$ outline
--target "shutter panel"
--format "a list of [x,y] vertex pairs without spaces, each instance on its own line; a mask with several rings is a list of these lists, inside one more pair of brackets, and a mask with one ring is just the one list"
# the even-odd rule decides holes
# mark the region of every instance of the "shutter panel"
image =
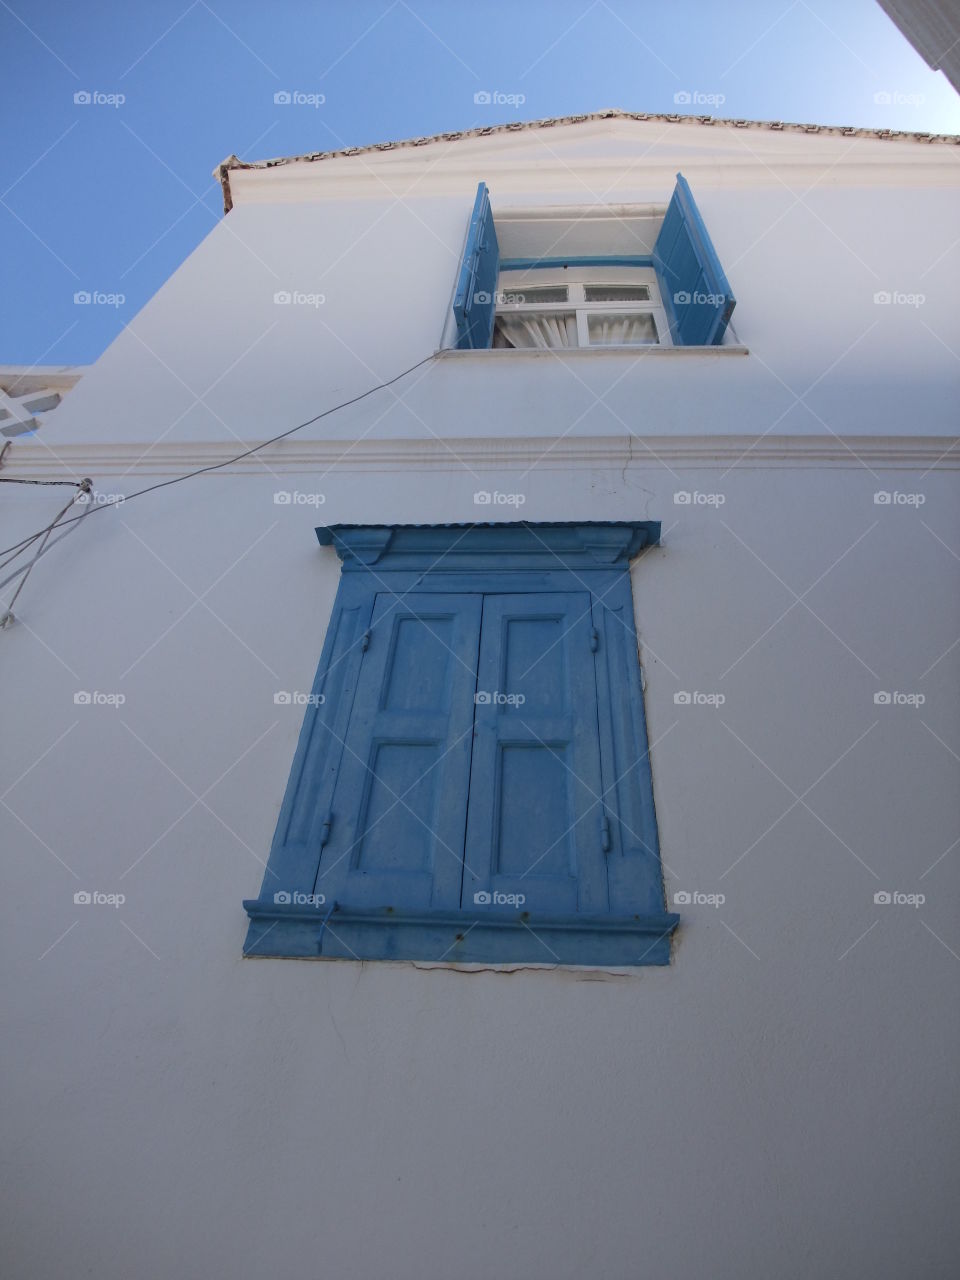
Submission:
[[473,702],[482,599],[479,595],[377,594],[330,813],[328,835],[321,856],[315,891],[343,907],[389,907],[458,909],[473,726]]
[[[597,702],[589,592],[541,593],[484,596],[462,903],[464,911],[497,910],[496,894],[524,894],[522,908],[535,916],[607,912],[608,902],[603,842]],[[500,907],[514,913],[518,907],[511,902]]]
[[735,306],[735,300],[686,180],[678,173],[676,186],[654,248],[654,261],[663,301],[670,323],[671,335],[675,345],[716,345],[720,343]]
[[453,307],[457,325],[457,347],[483,349],[492,347],[496,294],[499,272],[499,249],[487,185],[481,181],[478,188],[457,284]]
[[328,628],[310,703],[306,707],[301,733],[282,806],[260,895],[262,900],[272,902],[276,893],[312,892],[320,857],[322,824],[329,807],[337,780],[361,657],[360,639],[370,622],[372,602],[343,604],[335,609]]
[[663,909],[663,888],[642,687],[632,600],[628,587],[625,599],[616,591],[604,591],[602,600],[594,599],[593,616],[600,640],[597,665],[604,798],[611,829],[611,848],[606,861],[612,915],[655,914]]

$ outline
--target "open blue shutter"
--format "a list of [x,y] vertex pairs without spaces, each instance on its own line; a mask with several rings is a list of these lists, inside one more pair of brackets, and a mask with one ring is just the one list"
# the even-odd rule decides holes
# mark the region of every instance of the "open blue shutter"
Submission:
[[457,325],[457,347],[463,349],[486,349],[492,345],[496,293],[499,271],[499,250],[487,185],[481,181],[478,188],[457,284],[453,307]]
[[720,343],[735,306],[735,300],[686,180],[678,173],[676,186],[654,248],[654,260],[664,304],[669,320],[674,345],[716,345]]
[[482,597],[477,594],[379,593],[367,635],[337,783],[328,815],[315,891],[340,907],[458,909],[472,739],[473,709]]
[[516,913],[518,904],[535,918],[580,912],[595,915],[608,911],[594,651],[590,595],[585,592],[484,595],[462,904],[465,911],[504,909]]

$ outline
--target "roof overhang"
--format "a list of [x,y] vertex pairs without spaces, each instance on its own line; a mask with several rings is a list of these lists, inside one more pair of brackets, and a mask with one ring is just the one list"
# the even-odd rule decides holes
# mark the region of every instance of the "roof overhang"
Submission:
[[[243,198],[258,201],[287,198],[292,185],[300,185],[307,174],[317,177],[321,161],[325,177],[364,176],[382,184],[381,174],[400,169],[412,175],[413,159],[426,148],[431,158],[421,157],[424,171],[437,167],[435,148],[457,144],[457,152],[442,166],[444,175],[463,167],[475,175],[478,149],[489,152],[488,139],[494,139],[498,152],[508,162],[511,142],[530,143],[533,133],[557,130],[566,137],[573,126],[611,135],[637,125],[656,125],[660,137],[680,141],[680,133],[707,141],[707,132],[742,131],[742,164],[763,162],[765,149],[759,139],[794,137],[801,143],[801,156],[821,166],[850,146],[851,139],[881,144],[911,144],[918,158],[925,158],[931,145],[958,145],[960,136],[840,126],[629,112],[610,110],[590,114],[502,124],[399,141],[257,161],[243,161],[232,154],[213,171],[222,186],[225,212],[229,212],[242,190]],[[896,164],[902,165],[908,154],[907,146],[897,154]],[[820,142],[815,152],[802,143]],[[269,174],[271,195],[264,188]],[[549,150],[543,157],[549,169]],[[891,158],[884,148],[884,163]],[[538,177],[544,173],[538,162]]]

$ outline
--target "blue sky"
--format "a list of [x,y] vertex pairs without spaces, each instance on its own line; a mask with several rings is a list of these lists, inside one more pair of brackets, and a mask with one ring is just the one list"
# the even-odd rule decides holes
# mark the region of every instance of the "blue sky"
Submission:
[[[930,71],[874,0],[745,0],[722,5],[696,0],[651,3],[622,0],[354,0],[350,3],[226,0],[155,0],[148,5],[110,0],[0,0],[0,42],[5,70],[0,83],[6,154],[0,210],[4,307],[0,321],[0,363],[84,364],[96,358],[222,216],[221,191],[210,172],[230,152],[255,159],[611,107],[960,133],[960,100],[941,74]],[[474,95],[486,90],[525,100],[507,105],[477,105]],[[324,101],[277,105],[273,95],[287,90]],[[707,96],[713,106],[676,106],[675,94]],[[98,293],[111,300],[78,306],[78,292]]]

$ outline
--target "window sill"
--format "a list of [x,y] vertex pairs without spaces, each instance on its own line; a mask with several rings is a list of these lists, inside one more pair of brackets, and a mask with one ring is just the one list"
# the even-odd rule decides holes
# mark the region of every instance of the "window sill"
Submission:
[[471,358],[504,358],[511,359],[527,357],[575,358],[628,356],[645,358],[649,356],[686,358],[707,356],[714,357],[732,357],[749,355],[749,347],[731,344],[718,346],[667,346],[655,345],[632,347],[600,347],[532,348],[496,348],[476,349],[442,348],[436,353],[437,357],[445,359]]
[[545,918],[526,912],[417,912],[388,909],[364,911],[307,907],[252,900],[243,903],[251,922],[244,949],[244,956],[325,959],[394,960],[457,964],[600,966],[629,967],[670,964],[670,937],[679,922],[678,915],[666,913],[648,916]]

